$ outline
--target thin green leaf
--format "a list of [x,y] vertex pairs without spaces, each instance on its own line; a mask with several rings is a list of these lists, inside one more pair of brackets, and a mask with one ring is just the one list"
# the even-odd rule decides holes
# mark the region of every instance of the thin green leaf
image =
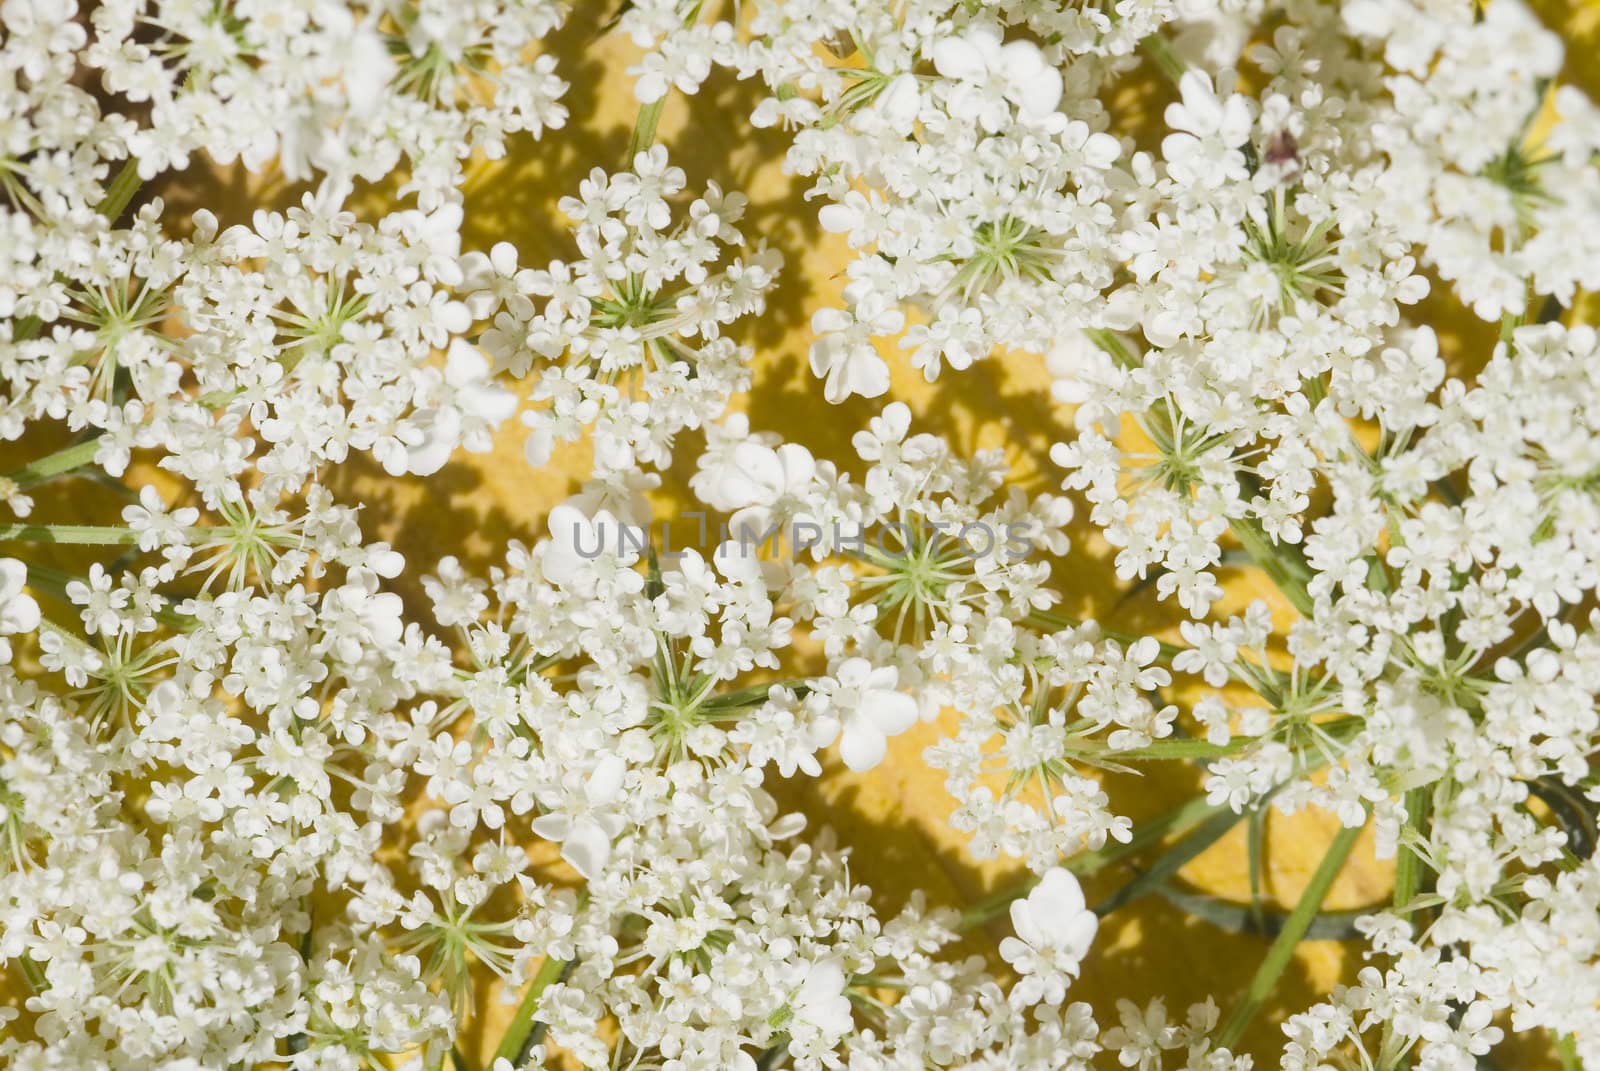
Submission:
[[16,957],[20,972],[34,993],[42,993],[46,987],[46,979],[43,971],[36,962],[31,959],[25,953]]
[[1290,913],[1250,983],[1244,998],[1216,1036],[1215,1045],[1232,1049],[1273,990],[1292,957],[1296,946],[1305,936],[1316,916],[1334,880],[1342,869],[1363,827],[1343,827],[1335,837],[1295,907]]
[[[1288,913],[1229,902],[1212,896],[1183,892],[1168,885],[1156,890],[1159,895],[1186,913],[1233,934],[1278,936],[1290,919]],[[1360,936],[1355,924],[1358,919],[1372,912],[1367,910],[1320,913],[1314,918],[1303,936],[1302,940],[1351,940]]]
[[1203,852],[1233,828],[1244,816],[1229,809],[1218,809],[1187,834],[1166,849],[1149,868],[1118,889],[1094,908],[1097,914],[1104,916],[1159,889],[1184,866]]
[[755,685],[711,697],[701,705],[701,710],[712,710],[741,709],[765,703],[772,688],[786,687],[798,697],[803,698],[811,693],[810,685],[792,680],[787,681],[781,680],[765,684]]
[[1245,749],[1258,741],[1256,737],[1235,737],[1225,744],[1215,744],[1203,739],[1167,738],[1153,741],[1149,744],[1139,748],[1124,750],[1107,750],[1096,754],[1096,758],[1135,761],[1150,761],[1196,759],[1200,760],[1224,757]]
[[118,220],[141,185],[136,159],[130,157],[123,164],[117,175],[113,179],[97,209],[108,222],[114,223]]
[[1285,544],[1280,544],[1271,539],[1254,517],[1234,518],[1230,526],[1235,536],[1257,565],[1274,583],[1297,611],[1306,616],[1311,616],[1314,604],[1308,590],[1311,570],[1297,549]]
[[[1078,853],[1062,863],[1063,867],[1080,878],[1090,876],[1153,845],[1169,834],[1183,835],[1200,823],[1223,810],[1221,805],[1208,804],[1203,797],[1196,797],[1136,827],[1127,842],[1112,841],[1100,849]],[[1027,895],[1039,880],[1034,874],[1024,880],[972,905],[962,914],[958,929],[966,932],[985,924],[1005,911],[1013,901]]]

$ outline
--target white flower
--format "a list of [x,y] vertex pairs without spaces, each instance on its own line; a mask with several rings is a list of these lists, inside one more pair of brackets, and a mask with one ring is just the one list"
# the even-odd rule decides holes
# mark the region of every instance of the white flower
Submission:
[[1098,917],[1087,908],[1078,878],[1061,866],[1048,870],[1027,897],[1011,903],[1010,915],[1017,936],[1004,938],[999,947],[1000,956],[1022,976],[1013,991],[1013,999],[1026,1006],[1042,1001],[1052,1005],[1060,1004],[1072,979],[1076,978],[1098,929]]
[[612,841],[623,829],[622,817],[607,808],[620,797],[628,764],[617,754],[608,754],[601,757],[577,793],[569,793],[563,800],[563,809],[540,816],[531,823],[532,830],[538,835],[562,844],[561,856],[587,880],[594,880],[601,874],[612,853]]
[[1172,177],[1180,182],[1216,185],[1224,181],[1241,181],[1249,176],[1245,159],[1240,149],[1248,141],[1252,124],[1251,115],[1244,97],[1233,94],[1219,101],[1209,76],[1203,71],[1191,68],[1179,79],[1181,101],[1168,106],[1165,113],[1166,123],[1178,131],[1163,138],[1162,151]]
[[[998,450],[964,450],[913,427],[904,402],[834,435],[753,433],[743,410],[789,427],[807,411],[749,390],[785,317],[766,306],[782,265],[745,198],[709,183],[696,196],[662,144],[610,173],[582,137],[554,154],[587,174],[524,239],[565,228],[565,253],[534,268],[513,240],[461,255],[517,169],[464,170],[566,121],[555,57],[537,45],[574,5],[552,0],[280,3],[179,0],[1,0],[0,439],[17,447],[0,502],[25,509],[122,520],[107,542],[0,567],[0,961],[33,962],[44,984],[0,1044],[0,1065],[165,1067],[260,1066],[300,1047],[303,1066],[446,1062],[479,972],[500,974],[510,996],[562,966],[533,1011],[552,1044],[588,1068],[646,1058],[745,1071],[785,1035],[796,1068],[1072,1068],[1111,1052],[1126,1066],[1229,1069],[1249,1059],[1215,1048],[1216,1005],[1120,1004],[1122,1025],[1106,1031],[1069,994],[1098,927],[1061,859],[1133,837],[1122,784],[1082,770],[1130,750],[1157,764],[1179,717],[1226,751],[1205,769],[1205,798],[1373,823],[1381,855],[1408,848],[1438,903],[1426,928],[1386,910],[1361,922],[1372,964],[1287,1025],[1286,1067],[1337,1065],[1381,1033],[1421,1068],[1471,1068],[1511,1025],[1569,1039],[1579,1061],[1600,1069],[1600,864],[1585,833],[1600,738],[1600,335],[1553,314],[1600,287],[1600,112],[1576,84],[1553,91],[1565,45],[1524,3],[1375,0],[1285,4],[1160,0],[1078,5],[885,0],[632,0],[615,22],[639,46],[638,97],[660,103],[724,73],[765,83],[755,119],[814,198],[846,291],[813,319],[812,388],[832,402],[889,391],[893,344],[950,399],[995,391],[1039,432],[1046,389],[1074,409],[1079,433],[1050,450],[1074,498],[1043,493]],[[822,748],[870,770],[920,714],[941,731],[913,756],[942,774],[974,856],[1024,859],[1044,880],[1012,909],[1011,992],[918,896],[895,917],[876,912],[844,847],[776,806],[776,777],[823,777]],[[550,537],[480,566],[483,531],[412,531],[343,466],[366,452],[398,478],[439,472],[458,448],[482,451],[525,398],[530,462],[581,441],[594,476],[548,517]],[[178,221],[156,192],[196,158],[279,170],[314,193],[225,228],[207,209]],[[1159,643],[1112,599],[1103,623],[1047,616],[1082,602],[1065,527],[1081,501],[1118,578],[1194,618]],[[765,555],[676,523],[643,569],[652,500],[669,471],[741,527],[827,528],[807,554]],[[1159,151],[1140,151],[1115,97],[1141,40],[1167,38],[1186,66]],[[1432,276],[1499,332],[1464,333],[1445,362],[1421,299]],[[49,626],[26,589],[69,561],[84,563],[60,582],[88,637]],[[1218,613],[1222,571],[1270,577],[1282,598]],[[1043,372],[949,383],[995,352],[1047,355]],[[586,879],[582,897],[524,847],[529,824]],[[395,525],[439,566],[427,576],[363,533]],[[902,989],[855,1030],[856,983]],[[11,527],[14,537],[97,540],[105,531]],[[739,158],[689,170],[755,172],[780,161]],[[30,660],[13,666],[6,638],[29,630]],[[140,494],[111,506],[107,477]]]
[[786,494],[804,487],[816,472],[816,463],[809,450],[798,444],[786,443],[775,449],[759,443],[739,442],[724,459],[723,465],[715,472],[708,502],[721,509],[741,509],[752,506],[771,506]]
[[756,549],[768,539],[774,521],[781,518],[785,501],[792,506],[811,485],[816,472],[816,461],[809,451],[797,444],[787,443],[775,449],[753,442],[742,442],[721,457],[722,465],[706,472],[718,507],[735,511],[727,523],[732,542]]
[[992,24],[980,23],[969,26],[962,36],[940,39],[932,49],[932,59],[939,74],[958,83],[950,92],[949,109],[958,118],[977,121],[992,133],[1003,128],[1007,117],[1006,101],[1016,106],[1022,116],[1033,123],[1061,116],[1056,112],[1064,88],[1061,73],[1046,62],[1038,46],[1024,39],[1002,44],[1001,30]]
[[[855,288],[863,300],[850,309],[824,308],[813,314],[811,325],[816,337],[810,348],[810,365],[814,375],[825,378],[824,396],[828,402],[836,404],[855,394],[870,398],[882,396],[889,388],[889,369],[873,343],[873,338],[892,335],[900,331],[906,321],[903,313],[887,304],[877,295]],[[846,288],[846,300],[852,297],[852,285]]]
[[897,690],[899,675],[893,666],[875,666],[865,658],[855,657],[842,662],[833,678],[825,678],[817,683],[818,690],[826,696],[831,714],[841,724],[840,755],[850,769],[861,773],[876,767],[886,755],[888,738],[906,731],[919,720],[919,705],[913,697]]
[[551,539],[544,545],[543,572],[548,579],[579,594],[591,594],[602,577],[614,579],[626,575],[642,581],[629,567],[637,560],[646,534],[635,527],[622,524],[610,511],[598,510],[592,518],[575,505],[564,503],[552,509],[547,520]]
[[799,988],[789,1002],[793,1015],[790,1026],[792,1051],[797,1058],[806,1052],[830,1049],[853,1028],[850,999],[845,995],[847,978],[839,959],[830,958],[808,964]]
[[904,129],[914,121],[921,107],[922,100],[917,77],[910,73],[902,73],[891,79],[874,100],[874,105],[891,128]]
[[354,663],[360,660],[364,650],[393,651],[401,642],[404,630],[404,609],[400,595],[379,590],[378,575],[364,568],[351,569],[346,583],[329,591],[324,598],[324,640],[344,662]]
[[493,383],[491,366],[481,351],[463,339],[451,340],[446,359],[445,382],[450,391],[450,402],[416,416],[422,432],[405,450],[404,471],[419,475],[430,475],[442,468],[458,445],[464,445],[469,452],[484,453],[493,447],[490,432],[514,414],[518,403],[514,393]]
[[184,507],[169,512],[156,488],[146,484],[140,489],[138,504],[123,507],[122,517],[132,531],[138,533],[138,544],[141,550],[149,551],[164,545],[180,545],[186,541],[186,529],[198,520],[199,511],[192,507]]
[[[27,582],[28,575],[25,563],[15,559],[0,559],[0,636],[31,632],[39,626],[41,615],[37,602],[23,590]],[[9,645],[3,649],[9,656]]]

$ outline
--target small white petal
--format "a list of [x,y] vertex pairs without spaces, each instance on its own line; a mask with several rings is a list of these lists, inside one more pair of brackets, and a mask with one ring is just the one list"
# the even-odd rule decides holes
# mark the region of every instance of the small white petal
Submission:
[[988,67],[983,54],[976,46],[964,38],[954,37],[942,40],[935,44],[932,55],[935,68],[942,77],[961,80],[980,80],[988,73]]
[[855,772],[866,772],[880,764],[886,755],[887,745],[886,737],[859,715],[847,718],[840,742],[840,754],[847,767]]
[[611,838],[603,827],[593,820],[584,818],[576,820],[563,843],[561,856],[587,880],[594,880],[603,870],[611,855]]

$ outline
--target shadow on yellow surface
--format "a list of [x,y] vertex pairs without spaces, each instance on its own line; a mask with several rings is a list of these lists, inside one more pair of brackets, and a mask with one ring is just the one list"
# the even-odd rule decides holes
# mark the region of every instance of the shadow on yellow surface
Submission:
[[[750,88],[718,75],[691,101],[671,99],[658,137],[695,188],[710,179],[751,198],[746,235],[762,237],[785,254],[786,267],[764,317],[734,329],[756,348],[753,390],[735,402],[757,430],[774,431],[847,468],[855,468],[849,437],[892,399],[911,405],[916,430],[946,435],[960,449],[1003,448],[1021,485],[1039,491],[1058,486],[1047,449],[1071,430],[1049,398],[1047,374],[1035,355],[1002,355],[928,385],[891,346],[884,349],[894,373],[890,397],[829,406],[807,368],[810,315],[839,299],[850,254],[841,238],[821,232],[801,181],[783,173],[784,134],[752,129],[745,120],[759,98]],[[834,829],[852,852],[852,875],[873,888],[878,907],[891,912],[921,889],[932,903],[965,906],[1022,875],[1015,862],[975,863],[946,821],[953,805],[938,774],[921,762],[921,751],[948,727],[924,724],[892,742],[888,761],[870,774],[856,775],[833,763],[821,779],[771,783],[780,803]],[[636,108],[624,70],[632,56],[626,41],[593,41],[592,19],[579,13],[562,34],[562,72],[572,83],[573,126],[474,170],[468,191],[464,247],[484,249],[502,239],[518,245],[523,263],[537,266],[574,252],[554,204],[572,192],[591,166],[620,167]],[[489,455],[461,457],[431,480],[394,483],[369,463],[350,464],[337,477],[345,499],[366,502],[369,534],[394,540],[420,576],[443,554],[456,554],[480,569],[498,560],[505,539],[538,539],[547,510],[574,490],[589,462],[583,448],[566,449],[547,469],[531,473],[522,457],[520,428],[507,427]],[[1152,897],[1112,916],[1073,996],[1094,1002],[1103,1022],[1115,1022],[1115,998],[1165,996],[1176,1013],[1212,994],[1225,1010],[1253,974],[1268,940],[1227,935]],[[1103,542],[1082,522],[1075,527],[1071,560],[1056,569],[1069,613],[1114,618],[1119,627],[1156,632],[1175,626],[1173,614],[1144,594],[1124,602]],[[1334,942],[1307,942],[1247,1045],[1266,1064],[1274,1063],[1278,1040],[1271,1021],[1310,1003],[1355,967],[1345,948]],[[1265,891],[1271,904],[1292,904],[1331,836],[1331,818],[1309,815],[1267,821]],[[1121,812],[1143,821],[1192,796],[1198,779],[1191,769],[1118,776],[1109,787]],[[1181,878],[1201,891],[1247,900],[1243,827],[1189,865]],[[1364,845],[1329,899],[1335,909],[1377,903],[1389,895],[1390,870]],[[658,520],[695,507],[686,490],[698,435],[687,432],[654,500]],[[491,1004],[470,1041],[486,1057],[508,1012]],[[1009,924],[1003,919],[966,940],[963,951],[990,954]],[[1090,894],[1102,894],[1134,873],[1125,867],[1096,880]],[[1154,84],[1129,99],[1165,103],[1165,89]],[[1254,592],[1236,592],[1240,606]]]
[[[1053,489],[1058,478],[1046,456],[1051,443],[1070,434],[1038,357],[1005,354],[927,385],[897,352],[884,351],[894,373],[890,398],[829,406],[806,366],[810,315],[838,299],[850,253],[840,238],[821,232],[800,180],[783,173],[784,133],[752,129],[746,120],[759,98],[750,88],[718,74],[693,101],[672,98],[658,137],[695,187],[709,180],[751,196],[746,234],[763,238],[783,252],[787,265],[764,318],[735,328],[756,347],[753,390],[736,402],[757,430],[774,431],[850,468],[849,436],[892,399],[911,405],[917,430],[946,435],[963,450],[1002,447],[1029,490]],[[503,558],[505,542],[542,537],[547,510],[574,491],[589,467],[586,448],[567,448],[546,468],[532,471],[523,458],[521,428],[511,425],[486,455],[461,455],[432,478],[395,481],[365,458],[349,461],[331,479],[342,501],[362,504],[367,537],[387,539],[406,555],[410,568],[402,590],[414,615],[429,620],[418,579],[448,554],[480,572]],[[484,249],[503,239],[517,245],[522,264],[536,266],[575,254],[557,205],[593,167],[620,168],[636,108],[625,69],[634,56],[626,40],[599,36],[599,4],[581,3],[555,42],[573,119],[535,144],[520,139],[506,159],[475,165],[469,183],[463,248]],[[864,776],[830,765],[822,779],[772,783],[781,803],[835,829],[852,851],[852,875],[873,887],[879,908],[892,911],[919,889],[934,903],[963,906],[1017,879],[1020,868],[1000,862],[975,863],[946,821],[953,803],[919,754],[945,727],[921,725],[892,742],[887,762]],[[1263,956],[1266,938],[1230,935],[1152,896],[1109,917],[1072,997],[1091,1000],[1103,1025],[1115,1022],[1115,999],[1163,996],[1175,1017],[1189,1004],[1214,995],[1226,1015]],[[1056,567],[1066,613],[1104,618],[1128,630],[1162,633],[1175,627],[1176,616],[1143,592],[1125,600],[1105,544],[1080,520],[1069,562]],[[1243,1045],[1263,1068],[1277,1065],[1282,1017],[1309,1004],[1361,966],[1353,945],[1307,941]],[[1330,816],[1268,817],[1265,827],[1264,892],[1272,905],[1292,905],[1333,835]],[[253,207],[294,203],[302,190],[257,182],[236,169],[186,176],[161,190],[175,219],[206,205],[229,223],[246,221]],[[1198,781],[1193,769],[1111,776],[1106,784],[1118,812],[1141,822],[1194,795]],[[1243,824],[1181,871],[1182,882],[1196,890],[1240,902],[1250,898]],[[1496,330],[1465,315],[1437,288],[1418,316],[1439,326],[1446,352],[1460,365],[1488,352]],[[1327,901],[1335,911],[1383,902],[1390,894],[1392,867],[1374,859],[1369,831]],[[41,493],[36,518],[61,523],[114,523],[122,503],[71,480]],[[693,506],[687,492],[696,436],[687,433],[655,499],[659,519]],[[510,1012],[483,986],[483,1005],[463,1048],[488,1057]],[[1132,85],[1112,103],[1119,119],[1159,113],[1170,91],[1153,76]],[[1538,0],[1534,5],[1585,42],[1600,41],[1600,7],[1583,12]],[[1003,919],[967,939],[964,951],[990,954],[1009,924]],[[1228,606],[1271,594],[1231,570]],[[1574,48],[1573,78],[1595,90],[1594,52]],[[97,554],[51,547],[57,567],[86,566]],[[1089,892],[1099,896],[1132,875],[1126,866],[1096,878]],[[35,440],[11,450],[20,463],[60,445]]]

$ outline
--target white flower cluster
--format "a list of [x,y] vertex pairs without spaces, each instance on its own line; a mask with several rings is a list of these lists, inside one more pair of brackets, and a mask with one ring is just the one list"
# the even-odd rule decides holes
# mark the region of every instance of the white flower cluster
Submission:
[[[0,967],[21,989],[0,1011],[0,1065],[29,1071],[470,1066],[460,1048],[493,991],[514,1005],[492,1071],[571,1065],[607,1071],[1077,1071],[1109,1058],[1140,1070],[1249,1071],[1245,1032],[1300,939],[1341,926],[1320,904],[1363,827],[1395,863],[1394,895],[1343,924],[1369,957],[1358,978],[1289,1017],[1275,1053],[1293,1071],[1469,1071],[1513,1032],[1544,1031],[1569,1066],[1600,1066],[1600,335],[1575,310],[1600,284],[1600,108],[1563,76],[1564,45],[1517,0],[1156,0],[1063,4],[1032,0],[631,0],[609,25],[643,50],[629,71],[641,109],[626,161],[598,161],[564,201],[571,249],[463,248],[465,169],[566,125],[549,0],[0,0],[0,436],[25,463],[0,478],[0,684]],[[758,86],[753,123],[792,132],[785,166],[812,184],[818,224],[850,247],[838,306],[813,309],[810,366],[826,402],[885,396],[894,359],[946,384],[1001,347],[1050,375],[1052,491],[1014,470],[1003,450],[959,451],[894,401],[854,430],[848,463],[761,429],[739,406],[760,359],[739,333],[764,315],[784,258],[749,228],[746,198],[709,181],[695,193],[654,132],[668,96],[697,93],[719,67]],[[1022,860],[1030,875],[986,904],[877,907],[832,833],[778,807],[778,781],[842,776],[913,760],[939,771],[973,857]],[[423,564],[370,537],[334,475],[357,457],[424,488],[464,452],[486,454],[520,414],[530,472],[569,442],[593,446],[582,489],[478,565],[467,550]],[[1212,924],[1277,934],[1247,994],[1219,993],[1171,1022],[1159,996],[1098,1009],[1068,993],[1096,970],[1100,920],[1154,891]],[[1295,911],[1268,916],[1173,887],[1178,866],[1263,809],[1327,811],[1340,826]],[[207,208],[181,220],[141,184],[232,161],[303,185],[298,206],[226,224]],[[1170,629],[1065,616],[1101,543],[1117,579],[1174,608]],[[1165,763],[1191,773],[1195,798],[1139,827],[1106,773]],[[674,551],[649,503],[665,472],[680,471],[720,534]],[[122,524],[79,525],[48,484],[90,476]],[[1451,302],[1499,332],[1480,352],[1428,320]],[[1123,90],[1165,77],[1163,124],[1132,122]],[[1081,884],[1140,852],[1152,861],[1092,904]],[[917,757],[892,741],[923,721],[938,738]],[[48,543],[100,547],[66,573]],[[394,190],[388,210],[362,209],[357,185]],[[1233,576],[1273,593],[1243,606]]]
[[745,251],[739,226],[747,199],[711,184],[676,223],[670,200],[685,188],[684,171],[669,165],[666,150],[659,146],[636,155],[631,171],[613,176],[595,168],[574,198],[564,198],[559,207],[573,223],[581,261],[552,261],[545,270],[518,270],[516,249],[507,242],[464,258],[469,308],[476,319],[493,321],[481,338],[500,369],[522,378],[538,363],[532,397],[542,404],[523,416],[532,431],[526,447],[529,464],[544,466],[556,441],[574,441],[593,427],[597,472],[616,473],[669,462],[674,435],[721,415],[733,393],[748,386],[751,348],[739,346],[721,332],[736,320],[761,313],[783,259],[763,242]]
[[[268,1],[219,6],[140,0],[116,0],[94,6],[83,60],[108,92],[148,111],[148,120],[119,131],[145,180],[187,162],[198,151],[223,164],[238,159],[255,170],[275,161],[289,180],[317,177],[338,184],[383,180],[403,168],[411,174],[402,192],[416,192],[426,208],[450,197],[461,181],[463,160],[476,150],[498,157],[508,136],[563,127],[568,114],[559,101],[567,85],[554,74],[555,57],[529,51],[562,21],[562,6],[552,0],[377,0],[371,4],[317,3],[288,7]],[[47,25],[70,19],[77,0],[32,0],[6,5]]]

